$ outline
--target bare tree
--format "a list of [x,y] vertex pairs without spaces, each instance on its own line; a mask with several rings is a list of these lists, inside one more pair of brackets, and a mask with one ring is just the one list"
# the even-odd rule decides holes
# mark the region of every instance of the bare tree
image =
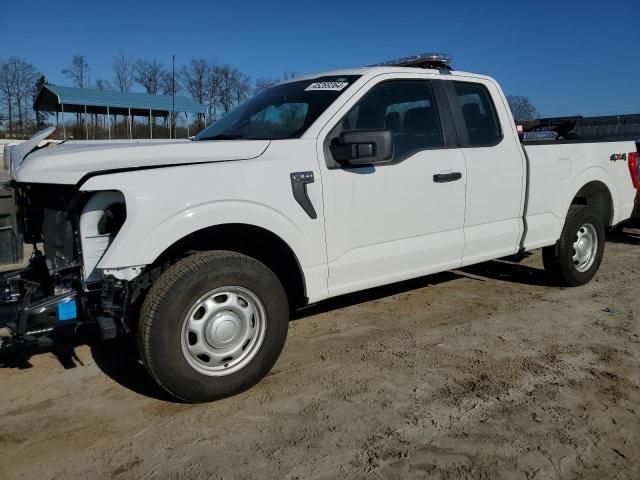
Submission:
[[220,80],[218,76],[218,66],[212,63],[209,67],[206,80],[205,91],[205,104],[207,108],[207,122],[215,121],[217,118],[217,113],[218,97],[220,89]]
[[[193,59],[189,64],[181,68],[179,74],[185,89],[192,99],[201,104],[204,104],[207,96],[207,84],[209,75],[210,67],[206,60],[202,59]],[[198,114],[198,123],[200,124],[202,118],[201,114]]]
[[219,106],[223,113],[228,113],[233,107],[247,98],[251,89],[251,85],[250,78],[245,74],[236,69],[231,68],[228,64],[216,67],[216,73],[219,85],[217,100]]
[[[62,73],[69,78],[76,87],[83,88],[89,88],[89,74],[90,68],[84,56],[80,54],[77,54],[73,56],[70,66],[62,70]],[[79,111],[76,114],[76,124],[79,124],[81,116]]]
[[251,88],[251,80],[249,76],[243,73],[237,69],[232,70],[232,78],[233,92],[235,103],[238,104],[244,101],[249,95]]
[[166,71],[161,75],[160,86],[160,90],[161,94],[166,95],[171,95],[175,92],[176,95],[178,95],[182,88],[178,78],[175,79],[175,83],[171,71]]
[[273,78],[262,77],[255,80],[254,93],[257,94],[279,83],[281,81]]
[[102,79],[97,79],[94,85],[96,89],[101,90],[113,90],[112,86],[109,81]]
[[25,97],[31,88],[35,79],[35,69],[29,64],[20,60],[14,64],[14,72],[16,105],[18,110],[18,126],[21,133],[24,131],[23,111],[25,106]]
[[89,84],[89,73],[90,69],[88,64],[83,55],[77,54],[73,56],[73,57],[70,65],[62,70],[62,73],[72,81],[74,85],[80,88],[86,88]]
[[260,93],[264,90],[281,82],[282,81],[286,81],[295,78],[296,73],[292,71],[290,72],[284,72],[281,80],[267,77],[259,78],[255,81],[254,94]]
[[231,109],[234,103],[233,88],[233,72],[230,66],[226,65],[216,66],[216,72],[218,79],[219,85],[216,102],[224,114],[228,113]]
[[121,51],[113,57],[112,68],[114,75],[114,84],[117,89],[122,92],[130,92],[134,79],[134,69],[132,61]]
[[10,63],[12,59],[7,62],[2,62],[0,65],[0,90],[3,94],[3,98],[7,106],[7,117],[9,129],[9,135],[13,137],[13,106],[15,99],[15,87],[12,70]]
[[144,88],[147,93],[152,94],[157,94],[161,89],[163,76],[167,73],[161,63],[155,61],[137,60],[133,67],[133,79]]
[[17,110],[17,119],[18,129],[20,133],[24,133],[25,127],[29,120],[27,105],[32,98],[34,85],[38,77],[38,74],[34,66],[22,59],[14,56],[9,58],[9,60],[0,64],[0,91],[4,98],[7,108],[10,135],[14,134],[14,106]]
[[507,100],[512,112],[514,119],[516,123],[532,120],[538,117],[538,111],[528,98],[523,96],[507,95]]
[[[41,90],[47,85],[49,85],[49,83],[44,75],[40,74],[37,78],[33,86],[32,91],[32,102],[34,103]],[[47,113],[36,110],[36,128],[40,128],[45,126],[44,118],[49,114]]]

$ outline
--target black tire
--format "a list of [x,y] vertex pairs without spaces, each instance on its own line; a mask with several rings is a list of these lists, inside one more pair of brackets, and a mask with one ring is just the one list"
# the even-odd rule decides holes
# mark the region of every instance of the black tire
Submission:
[[[253,386],[267,374],[279,357],[287,336],[289,317],[289,307],[284,288],[276,275],[262,263],[248,256],[229,251],[210,251],[195,254],[180,261],[169,268],[153,285],[144,301],[139,318],[138,345],[140,356],[149,373],[161,387],[177,398],[189,402],[207,402],[236,394]],[[251,360],[239,370],[222,376],[209,376],[198,371],[187,362],[188,353],[183,354],[182,335],[186,317],[198,299],[215,289],[224,286],[238,286],[251,291],[261,302],[266,314],[266,330],[261,344]]]
[[[603,259],[605,243],[605,229],[603,220],[597,212],[587,206],[573,205],[568,212],[561,236],[555,245],[543,248],[543,262],[545,270],[563,286],[579,286],[588,283],[594,276],[598,270]],[[597,248],[593,262],[589,268],[584,271],[579,271],[574,262],[574,242],[576,241],[579,229],[588,224],[593,226],[597,235]]]

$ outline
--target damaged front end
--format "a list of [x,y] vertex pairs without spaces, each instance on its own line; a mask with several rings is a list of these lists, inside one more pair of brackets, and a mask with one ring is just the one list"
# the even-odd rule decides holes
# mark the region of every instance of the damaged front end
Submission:
[[121,192],[82,192],[72,185],[27,184],[14,182],[10,186],[14,192],[17,227],[25,242],[34,246],[34,252],[26,268],[0,275],[0,351],[31,345],[46,346],[59,336],[75,332],[83,323],[96,324],[103,339],[114,338],[119,330],[126,329],[124,320],[128,299],[128,282],[104,276],[97,265],[124,223],[126,216],[125,202]]

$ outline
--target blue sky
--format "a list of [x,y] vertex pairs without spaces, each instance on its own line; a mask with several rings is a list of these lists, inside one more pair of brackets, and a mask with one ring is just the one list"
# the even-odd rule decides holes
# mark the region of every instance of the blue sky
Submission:
[[529,96],[543,116],[579,114],[592,115],[640,112],[640,1],[509,1],[426,1],[410,2],[388,1],[238,1],[230,2],[202,1],[69,1],[65,0],[24,2],[4,0],[1,7],[0,58],[17,55],[34,64],[53,84],[69,84],[61,72],[74,53],[84,53],[91,67],[91,80],[111,78],[111,59],[119,49],[132,58],[156,59],[168,65],[174,52],[177,65],[192,58],[206,58],[236,66],[253,77],[279,77],[285,70],[302,74],[343,67],[364,65],[423,51],[447,52],[453,56],[455,68],[495,76],[507,93]]

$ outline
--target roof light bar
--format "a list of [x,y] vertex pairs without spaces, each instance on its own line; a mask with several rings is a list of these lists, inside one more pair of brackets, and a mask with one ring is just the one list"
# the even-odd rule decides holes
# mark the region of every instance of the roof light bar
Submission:
[[387,61],[370,66],[396,66],[409,67],[452,70],[451,63],[452,59],[449,55],[441,53],[420,53],[415,55]]

